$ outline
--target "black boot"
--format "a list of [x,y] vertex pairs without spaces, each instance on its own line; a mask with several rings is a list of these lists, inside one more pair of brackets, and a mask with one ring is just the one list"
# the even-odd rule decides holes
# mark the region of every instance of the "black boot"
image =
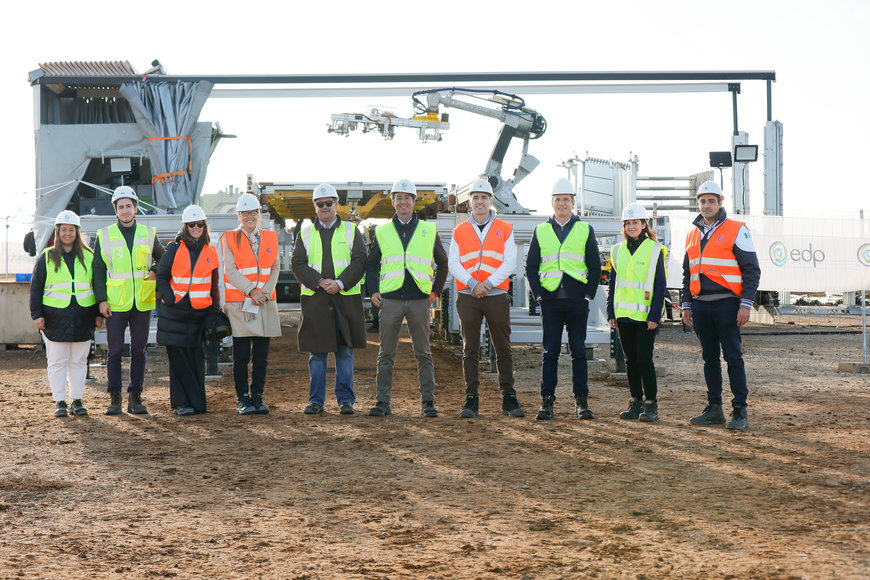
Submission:
[[734,406],[728,422],[726,426],[727,429],[744,430],[748,427],[748,423],[747,410],[746,406]]
[[68,417],[68,409],[66,401],[56,401],[56,408],[54,414],[55,417]]
[[637,420],[643,410],[644,405],[641,399],[636,398],[632,397],[629,403],[628,409],[620,414],[620,419],[631,420]]
[[148,412],[146,407],[142,403],[141,398],[142,390],[128,391],[128,401],[127,412],[131,414],[147,414]]
[[554,407],[555,397],[553,396],[542,397],[542,402],[538,413],[535,420],[549,420],[553,419],[554,411]]
[[588,408],[588,394],[575,396],[575,414],[579,419],[590,420],[594,418],[594,413]]
[[514,417],[524,417],[525,413],[518,401],[515,393],[508,393],[503,395],[503,400],[502,411],[503,415]]
[[656,422],[658,419],[657,401],[648,400],[644,404],[644,411],[640,414],[639,419],[642,422]]
[[717,403],[709,402],[705,408],[701,415],[690,418],[690,424],[695,425],[702,425],[723,424],[726,422],[721,403]]
[[468,394],[466,398],[465,404],[460,414],[460,418],[473,418],[478,416],[479,408],[479,396]]
[[105,415],[118,415],[122,413],[122,397],[120,391],[110,391],[110,405],[106,408]]

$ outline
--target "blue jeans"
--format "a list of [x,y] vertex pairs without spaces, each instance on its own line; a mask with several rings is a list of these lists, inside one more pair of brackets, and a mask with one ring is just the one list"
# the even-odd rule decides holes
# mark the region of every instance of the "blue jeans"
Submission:
[[125,341],[125,330],[129,325],[130,341],[130,381],[126,391],[142,391],[143,387],[146,361],[146,348],[150,325],[152,310],[140,311],[135,306],[126,312],[113,311],[111,316],[106,319],[106,330],[108,351],[107,364],[108,392],[122,391],[122,373],[121,364],[123,349]]
[[746,375],[742,355],[740,330],[735,320],[741,303],[738,297],[714,301],[692,300],[692,317],[693,327],[701,343],[708,402],[722,403],[722,379],[720,351],[726,362],[730,386],[733,397],[731,402],[733,406],[746,406],[748,391]]
[[[354,361],[353,348],[340,345],[335,353],[336,369],[335,394],[339,405],[346,403],[353,405],[355,401],[355,396],[353,390],[353,367]],[[316,353],[311,352],[309,358],[308,366],[310,376],[309,403],[314,403],[323,406],[325,402],[325,393],[328,352]]]
[[588,394],[588,375],[585,345],[589,305],[587,300],[554,299],[541,301],[541,308],[544,354],[543,352],[541,391],[542,397],[554,396],[558,378],[558,363],[561,349],[563,328],[567,329],[569,350],[572,358],[572,388],[574,396]]

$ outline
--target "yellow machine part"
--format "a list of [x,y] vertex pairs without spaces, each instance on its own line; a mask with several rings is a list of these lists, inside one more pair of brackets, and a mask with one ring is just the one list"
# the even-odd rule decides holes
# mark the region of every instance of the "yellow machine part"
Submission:
[[[343,219],[357,222],[371,218],[391,218],[395,211],[391,203],[389,190],[367,190],[363,189],[362,199],[348,201],[344,192],[339,192],[338,214]],[[316,217],[312,200],[312,191],[298,190],[283,190],[276,188],[274,192],[268,194],[268,200],[273,209],[279,214],[281,218],[297,221],[303,219],[312,219]],[[438,195],[434,190],[418,189],[415,207],[415,211],[421,210],[435,203],[438,199]]]

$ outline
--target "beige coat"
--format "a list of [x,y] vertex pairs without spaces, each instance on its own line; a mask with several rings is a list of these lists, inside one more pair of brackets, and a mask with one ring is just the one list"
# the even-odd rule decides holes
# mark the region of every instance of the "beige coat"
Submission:
[[[230,320],[232,328],[232,335],[236,337],[281,337],[281,327],[277,302],[270,299],[260,307],[260,312],[256,314],[242,312],[242,302],[226,302],[223,308]],[[233,285],[247,295],[255,288],[254,284],[237,270],[233,253],[223,247],[223,272]],[[272,268],[269,278],[262,290],[266,296],[270,296],[275,288],[279,277],[279,270],[276,263],[276,267]],[[248,233],[239,225],[239,229],[250,238],[255,232]],[[231,230],[227,235],[234,235],[235,230]]]

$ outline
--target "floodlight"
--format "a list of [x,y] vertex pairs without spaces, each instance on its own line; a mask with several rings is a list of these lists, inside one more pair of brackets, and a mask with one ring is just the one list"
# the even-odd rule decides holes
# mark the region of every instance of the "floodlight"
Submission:
[[734,150],[734,161],[744,163],[757,161],[758,145],[735,145]]
[[710,166],[713,167],[719,167],[719,168],[732,166],[732,159],[730,151],[726,151],[722,152],[709,152]]

